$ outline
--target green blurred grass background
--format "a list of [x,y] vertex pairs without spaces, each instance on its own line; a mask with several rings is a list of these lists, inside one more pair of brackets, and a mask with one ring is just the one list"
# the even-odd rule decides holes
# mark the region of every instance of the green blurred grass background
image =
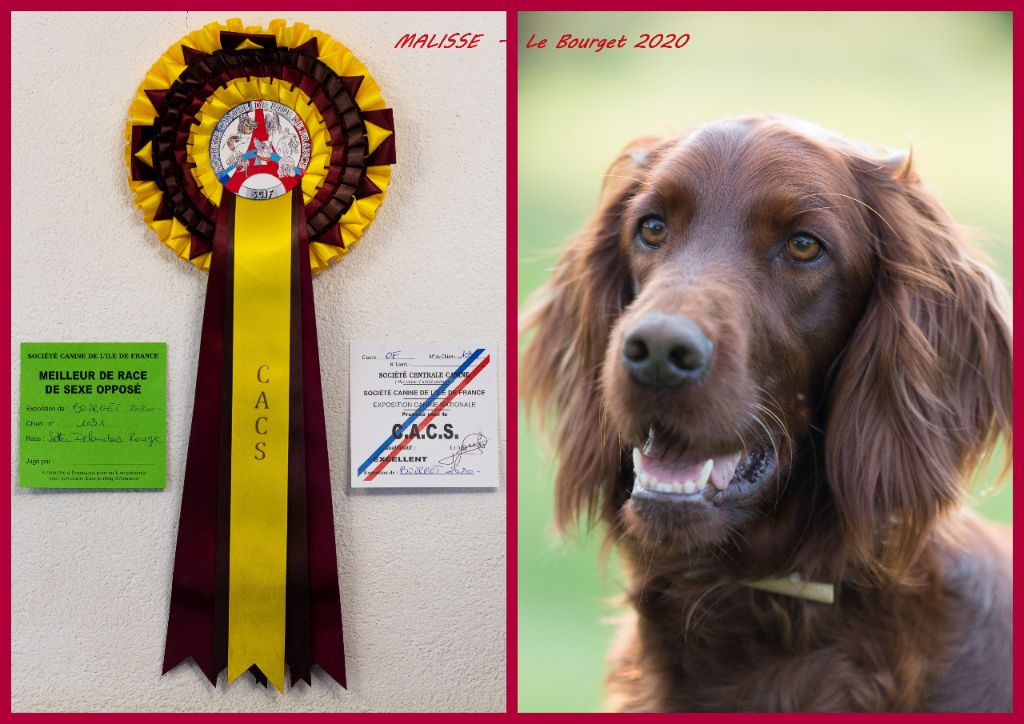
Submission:
[[[693,124],[747,112],[781,112],[799,116],[859,140],[900,148],[913,147],[916,167],[958,221],[984,232],[982,245],[1007,283],[1011,284],[1012,142],[1011,64],[1012,21],[1009,13],[521,13],[519,17],[519,303],[545,279],[560,248],[582,225],[594,207],[603,173],[625,143],[640,134],[677,132]],[[551,533],[553,463],[540,434],[521,422],[519,432],[519,667],[519,705],[521,711],[591,711],[599,709],[605,655],[613,628],[603,621],[615,608],[606,601],[622,591],[614,556],[602,570],[599,560],[600,535],[580,533],[562,542]],[[632,45],[642,33],[691,33],[689,45],[682,49],[553,50],[559,36],[629,36]],[[1013,512],[1010,479],[995,495],[977,495],[984,515],[1009,523]],[[979,475],[977,490],[984,491],[995,477],[998,460]],[[550,37],[549,49],[524,49],[530,34]]]

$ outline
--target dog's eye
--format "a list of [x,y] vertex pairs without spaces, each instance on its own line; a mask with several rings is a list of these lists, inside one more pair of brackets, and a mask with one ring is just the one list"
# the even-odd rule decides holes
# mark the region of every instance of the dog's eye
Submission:
[[648,216],[641,221],[638,227],[637,233],[638,239],[648,246],[657,248],[663,244],[668,235],[668,228],[666,222],[661,218],[657,216]]
[[786,248],[786,254],[793,260],[799,262],[810,262],[815,260],[820,257],[823,252],[823,247],[820,241],[813,237],[807,234],[796,234],[787,241]]

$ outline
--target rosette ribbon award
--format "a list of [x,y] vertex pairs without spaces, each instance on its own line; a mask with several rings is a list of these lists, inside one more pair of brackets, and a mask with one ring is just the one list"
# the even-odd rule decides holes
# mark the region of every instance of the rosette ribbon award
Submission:
[[213,684],[226,667],[228,683],[246,671],[284,691],[286,664],[292,681],[310,681],[314,664],[344,687],[345,669],[333,512],[311,277],[341,258],[371,224],[387,190],[395,155],[393,115],[366,69],[344,46],[306,25],[274,21],[265,29],[230,20],[194,31],[169,48],[148,72],[130,107],[126,136],[129,185],[146,222],[178,256],[209,272],[174,566],[164,672],[191,657]]

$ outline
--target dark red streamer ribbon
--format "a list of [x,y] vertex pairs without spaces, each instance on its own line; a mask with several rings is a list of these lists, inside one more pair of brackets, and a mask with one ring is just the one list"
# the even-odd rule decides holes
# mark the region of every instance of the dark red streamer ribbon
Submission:
[[311,685],[311,642],[309,600],[308,540],[307,532],[305,436],[302,330],[301,322],[302,316],[300,269],[304,263],[308,269],[309,259],[302,256],[301,231],[305,225],[304,207],[302,192],[292,192],[292,244],[290,329],[291,327],[290,371],[288,489],[286,617],[285,658],[290,670],[292,685],[300,678]]
[[[306,477],[309,583],[309,607],[312,638],[312,663],[316,664],[343,687],[347,686],[342,621],[328,452],[311,269],[309,262],[309,243],[306,224],[299,224],[300,265],[303,387],[303,408],[305,420]],[[293,669],[293,684],[296,673]]]
[[[220,481],[224,480],[222,454],[230,458],[230,415],[226,416],[228,430],[222,430],[224,393],[230,396],[230,324],[232,299],[230,279],[232,268],[230,253],[234,201],[232,195],[227,194],[218,211],[201,336],[193,412],[178,528],[168,627],[163,668],[164,673],[191,656],[210,682],[215,684],[218,674],[226,665],[226,598],[223,626],[217,625],[215,612],[218,608],[220,581],[217,564],[220,552],[218,533],[226,529],[218,525]],[[224,635],[223,657],[214,642],[219,631]]]

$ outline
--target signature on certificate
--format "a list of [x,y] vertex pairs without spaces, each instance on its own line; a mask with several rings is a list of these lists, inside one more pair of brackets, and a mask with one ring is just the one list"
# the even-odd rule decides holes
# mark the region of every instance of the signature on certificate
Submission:
[[463,455],[481,455],[488,442],[487,438],[480,432],[473,433],[465,437],[461,445],[450,455],[438,461],[439,465],[449,465],[453,468],[459,465]]

